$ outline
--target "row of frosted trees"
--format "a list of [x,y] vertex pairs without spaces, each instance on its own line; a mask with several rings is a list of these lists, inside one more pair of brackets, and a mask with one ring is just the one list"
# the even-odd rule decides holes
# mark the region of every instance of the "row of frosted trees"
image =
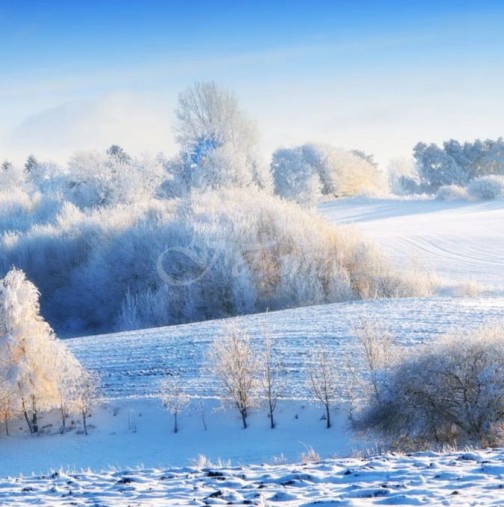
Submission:
[[[413,449],[446,445],[501,445],[504,440],[504,334],[500,325],[493,323],[471,330],[454,330],[432,342],[414,347],[401,347],[396,344],[391,333],[379,323],[361,319],[352,328],[354,348],[350,357],[342,358],[329,343],[314,348],[307,354],[304,377],[311,397],[322,405],[327,429],[331,427],[333,410],[346,404],[350,409],[350,419],[357,430],[375,430],[385,438],[384,443],[394,447]],[[214,339],[207,357],[210,370],[219,382],[219,395],[225,404],[232,407],[240,417],[243,428],[247,429],[249,413],[260,405],[266,407],[272,430],[276,425],[276,408],[279,400],[286,397],[289,374],[268,332],[262,329],[262,340],[253,343],[248,333],[237,324],[224,326],[224,331]],[[163,384],[162,401],[174,418],[174,431],[178,431],[178,417],[190,399],[185,392],[180,378],[172,376]]]
[[[276,427],[276,410],[278,402],[286,393],[286,387],[289,379],[286,367],[279,355],[271,337],[264,328],[260,347],[254,347],[249,334],[237,324],[229,324],[224,327],[223,332],[215,338],[208,352],[208,367],[219,383],[222,402],[237,411],[244,429],[248,428],[248,419],[251,410],[262,404],[266,406],[271,429]],[[335,404],[340,398],[342,393],[340,368],[335,351],[325,347],[320,347],[311,352],[306,363],[306,378],[308,389],[315,399],[322,404],[327,428],[332,427],[331,412]],[[164,406],[173,415],[174,433],[178,432],[178,418],[190,400],[179,375],[169,375],[161,386],[161,399]]]

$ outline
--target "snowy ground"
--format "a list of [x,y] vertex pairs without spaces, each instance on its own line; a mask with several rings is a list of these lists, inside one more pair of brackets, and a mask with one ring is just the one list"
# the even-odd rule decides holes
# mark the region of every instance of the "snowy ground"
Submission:
[[478,202],[456,201],[449,202],[432,200],[413,199],[409,200],[359,198],[339,200],[321,205],[321,211],[326,217],[340,224],[356,224],[367,236],[381,244],[385,251],[400,264],[410,267],[416,265],[446,278],[459,281],[469,279],[476,281],[485,286],[491,294],[504,296],[504,200]]
[[[334,427],[326,431],[319,407],[308,400],[305,378],[307,352],[322,342],[335,348],[343,366],[356,357],[356,345],[351,328],[361,318],[381,322],[405,345],[427,344],[441,333],[458,328],[473,329],[487,322],[504,323],[504,203],[444,203],[433,201],[372,200],[360,198],[324,204],[322,212],[338,223],[355,223],[380,244],[402,265],[412,258],[421,266],[435,269],[440,276],[457,281],[473,278],[488,289],[478,298],[437,297],[433,298],[361,301],[276,312],[239,319],[258,342],[262,327],[272,336],[286,365],[288,380],[278,414],[278,428],[270,431],[264,410],[256,410],[251,417],[249,430],[242,430],[235,413],[217,409],[218,388],[207,368],[206,354],[212,339],[221,331],[222,321],[217,321],[129,333],[67,340],[69,346],[83,364],[102,373],[105,403],[93,415],[90,436],[78,435],[78,428],[65,435],[57,435],[57,419],[46,418],[47,434],[34,439],[27,436],[21,421],[12,437],[0,439],[0,476],[36,473],[49,475],[0,480],[0,505],[118,505],[125,506],[230,504],[297,505],[364,505],[368,504],[433,505],[503,505],[504,453],[496,451],[462,455],[423,455],[340,461],[344,457],[374,446],[372,441],[357,440],[348,429],[347,416],[339,406]],[[181,376],[189,393],[193,396],[192,407],[182,418],[180,434],[171,433],[171,420],[156,397],[163,377],[175,369]],[[338,455],[338,460],[303,466],[278,462],[299,463],[301,454],[311,447],[324,459]],[[215,468],[216,475],[197,468],[180,468],[205,459],[244,468]],[[138,466],[148,468],[134,472],[121,472]],[[59,474],[50,476],[50,472],[61,469]],[[202,413],[208,428],[203,428]],[[346,387],[342,381],[342,397]]]
[[253,465],[240,467],[214,466],[189,467],[166,469],[143,469],[139,470],[77,473],[55,472],[49,475],[0,481],[0,503],[6,498],[9,506],[33,505],[56,506],[62,505],[101,506],[174,506],[237,505],[317,507],[380,505],[479,506],[502,506],[504,491],[504,454],[501,450],[437,454],[431,452],[402,456],[386,456],[364,459],[331,460],[293,465]]

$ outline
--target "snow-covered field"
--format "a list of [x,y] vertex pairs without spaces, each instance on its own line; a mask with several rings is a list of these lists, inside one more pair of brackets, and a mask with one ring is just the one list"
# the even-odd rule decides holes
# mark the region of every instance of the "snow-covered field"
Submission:
[[[265,411],[257,409],[252,415],[250,428],[244,431],[232,409],[217,410],[217,384],[206,368],[208,346],[223,324],[218,321],[66,341],[83,365],[98,370],[102,376],[105,401],[90,421],[95,425],[88,437],[73,432],[67,435],[51,434],[32,439],[20,430],[16,436],[1,439],[0,476],[60,471],[56,474],[0,481],[0,505],[25,505],[37,502],[43,505],[204,505],[208,504],[305,505],[358,505],[375,504],[432,505],[503,505],[504,453],[487,451],[454,455],[422,454],[371,459],[345,458],[373,446],[373,441],[356,440],[347,427],[347,417],[341,407],[335,426],[327,431],[321,418],[322,410],[309,400],[305,382],[306,351],[325,341],[337,348],[343,366],[355,357],[356,345],[351,329],[361,317],[387,325],[400,344],[411,346],[433,340],[440,334],[455,328],[474,329],[487,322],[504,323],[504,202],[462,203],[415,200],[378,200],[359,198],[324,204],[321,211],[337,223],[354,223],[378,243],[400,264],[416,264],[454,282],[471,279],[485,287],[479,298],[438,296],[433,298],[359,301],[275,312],[239,319],[256,341],[264,327],[274,339],[286,365],[288,381],[278,415],[278,428],[270,431]],[[156,397],[165,372],[177,370],[193,399],[191,409],[181,419],[181,432],[175,435],[170,430],[171,420]],[[337,460],[305,465],[295,464],[311,446],[324,459],[335,455]],[[190,468],[191,463],[220,460],[230,467]],[[122,472],[130,467],[147,467],[134,472]]]
[[383,456],[376,458],[321,461],[317,463],[269,465],[254,465],[235,467],[210,465],[164,469],[143,469],[126,471],[90,472],[55,472],[45,476],[37,476],[0,481],[0,503],[11,506],[30,505],[57,506],[61,505],[120,506],[146,507],[150,506],[219,505],[238,505],[315,507],[358,506],[366,505],[501,506],[504,490],[504,454],[501,450],[439,454],[428,452],[405,456]]
[[379,200],[360,197],[327,203],[321,206],[321,210],[326,217],[340,224],[356,224],[370,238],[378,242],[390,256],[403,266],[421,268],[455,281],[472,280],[481,284],[490,294],[504,296],[504,205],[503,201],[485,201],[481,202],[421,200],[416,199],[406,200],[383,199]]

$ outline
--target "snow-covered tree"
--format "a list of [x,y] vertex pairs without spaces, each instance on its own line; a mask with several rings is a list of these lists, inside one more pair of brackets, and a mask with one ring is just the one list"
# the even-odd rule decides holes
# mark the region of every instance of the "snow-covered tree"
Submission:
[[257,358],[251,346],[250,337],[245,331],[236,325],[225,326],[224,333],[215,338],[209,352],[209,357],[212,370],[214,374],[220,382],[223,389],[224,401],[229,403],[237,409],[241,417],[244,430],[248,427],[247,419],[251,408],[257,405],[258,401],[257,395],[259,366]]
[[100,385],[100,378],[97,372],[87,370],[80,367],[79,374],[75,380],[75,395],[73,401],[74,410],[81,415],[84,434],[88,435],[88,426],[87,421],[92,409],[95,405],[97,403]]
[[308,144],[297,147],[277,150],[273,155],[271,166],[277,195],[301,203],[312,204],[320,200],[320,194],[326,198],[332,198],[355,195],[365,193],[384,193],[387,189],[387,183],[385,177],[369,156],[355,150],[352,152],[326,145],[312,144]]
[[26,183],[26,174],[22,167],[13,164],[5,160],[0,167],[0,190],[5,191],[11,191],[13,190],[20,191],[24,190],[24,187]]
[[306,158],[302,147],[290,149],[282,149],[278,150],[273,154],[271,166],[276,194],[288,200],[292,200],[304,206],[313,206],[320,202],[322,195],[322,186],[317,168],[310,164]]
[[418,143],[414,149],[414,157],[416,161],[418,173],[423,187],[432,192],[438,190],[441,186],[454,185],[464,186],[474,179],[485,176],[504,174],[504,138],[499,138],[495,140],[484,140],[476,139],[473,143],[467,142],[463,144],[452,139],[443,143],[442,149],[434,144]]
[[41,412],[62,407],[62,383],[74,379],[80,367],[70,352],[66,351],[62,341],[57,340],[51,328],[40,315],[39,306],[39,293],[35,286],[27,280],[23,272],[13,268],[0,283],[0,375],[2,392],[0,396],[8,402],[10,414],[23,414],[31,433],[37,433],[39,429],[39,417]]
[[433,144],[427,145],[423,143],[418,143],[414,149],[414,157],[416,161],[420,177],[422,182],[430,187],[430,191],[437,191],[441,186],[453,184],[463,185],[468,181],[469,177],[467,171],[457,163],[455,159],[444,150]]
[[161,384],[161,400],[164,407],[173,417],[173,432],[178,434],[179,428],[178,422],[179,416],[185,407],[189,404],[190,400],[189,396],[186,393],[183,388],[181,379],[178,374],[168,374]]
[[31,154],[27,159],[24,166],[24,172],[29,173],[36,169],[39,164],[39,163],[33,154]]
[[504,175],[490,175],[476,178],[471,181],[467,187],[467,192],[469,197],[476,200],[492,200],[504,197]]
[[384,379],[398,361],[399,357],[399,353],[393,342],[393,336],[383,325],[368,320],[364,318],[358,321],[353,327],[353,333],[357,339],[358,349],[354,357],[356,369],[360,369],[364,366],[366,373],[367,381],[363,391],[369,390],[369,397],[374,398],[378,404],[381,402],[383,397],[385,388]]
[[102,206],[111,206],[121,204],[131,204],[144,201],[152,198],[164,179],[165,173],[164,169],[158,161],[145,156],[138,159],[134,159],[125,154],[120,147],[111,147],[106,154],[95,151],[85,151],[74,154],[69,161],[65,170],[64,187],[63,191],[69,200],[81,209]]
[[326,427],[329,428],[332,426],[331,415],[331,410],[340,395],[341,389],[341,376],[339,372],[339,364],[333,351],[326,346],[321,346],[312,350],[309,356],[309,360],[307,365],[308,387],[315,398],[323,405],[325,413]]
[[271,430],[276,427],[275,412],[279,398],[285,391],[287,381],[284,366],[278,356],[278,352],[274,346],[273,339],[267,330],[263,328],[262,333],[262,348],[260,356],[260,379],[262,392],[267,404]]
[[245,187],[256,186],[267,191],[271,191],[271,177],[268,166],[262,161],[258,151],[258,136],[256,127],[240,108],[237,99],[230,91],[211,82],[198,82],[180,94],[176,114],[175,131],[177,140],[182,148],[179,162],[171,166],[174,181],[173,185],[178,188],[179,194],[194,189],[213,189],[225,187]]
[[69,415],[76,412],[79,413],[79,409],[76,405],[80,395],[79,391],[81,387],[79,384],[82,374],[82,367],[75,357],[66,347],[56,346],[54,349],[54,366],[56,370],[56,387],[58,400],[59,410],[61,417],[61,431],[63,434],[66,430],[66,422]]

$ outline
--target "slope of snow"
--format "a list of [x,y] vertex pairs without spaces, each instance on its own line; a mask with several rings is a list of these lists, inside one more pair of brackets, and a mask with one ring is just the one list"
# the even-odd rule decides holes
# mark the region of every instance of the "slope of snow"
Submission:
[[[454,328],[475,329],[485,322],[504,323],[504,298],[428,298],[363,301],[290,310],[241,318],[240,323],[254,335],[254,344],[258,344],[261,327],[265,326],[274,339],[287,367],[284,397],[278,408],[278,429],[270,430],[264,408],[252,411],[249,430],[241,430],[238,414],[230,407],[218,410],[219,386],[206,367],[206,351],[214,336],[220,332],[223,321],[218,321],[88,338],[75,338],[66,342],[84,365],[99,371],[103,377],[104,404],[89,421],[95,426],[88,437],[76,433],[44,435],[38,438],[27,437],[24,423],[20,420],[18,436],[1,439],[0,475],[37,472],[45,473],[60,466],[77,470],[90,467],[96,470],[114,466],[120,468],[142,465],[150,467],[187,465],[201,453],[214,461],[221,460],[235,464],[270,463],[282,457],[290,462],[297,462],[301,453],[311,446],[324,458],[332,455],[349,456],[354,450],[374,446],[373,441],[361,441],[349,431],[346,406],[335,406],[336,425],[329,430],[324,429],[323,411],[311,398],[306,386],[307,351],[323,342],[337,350],[342,372],[341,396],[345,398],[348,379],[345,366],[358,350],[350,328],[362,317],[383,322],[392,330],[399,342],[407,346],[428,342],[440,334]],[[163,410],[157,395],[164,375],[175,370],[180,373],[185,387],[193,397],[192,407],[181,417],[181,432],[173,435],[171,416]],[[53,423],[52,433],[57,432],[58,420],[45,417],[43,424]],[[203,403],[207,432],[203,427],[200,401]]]
[[471,279],[480,283],[493,295],[504,295],[504,200],[469,203],[465,201],[450,202],[422,199],[410,200],[358,198],[344,199],[323,204],[319,210],[328,218],[339,224],[356,224],[367,236],[380,244],[383,248],[399,265],[411,267],[417,266],[451,280],[459,281]]
[[[345,399],[349,378],[344,368],[358,354],[351,328],[362,318],[380,322],[405,346],[427,344],[442,333],[459,328],[470,330],[490,322],[500,326],[504,321],[504,261],[504,203],[450,203],[422,200],[375,200],[360,198],[324,204],[321,211],[337,223],[356,224],[370,237],[380,242],[398,264],[408,265],[412,259],[427,268],[435,268],[439,275],[458,281],[471,278],[488,287],[484,297],[468,298],[443,297],[358,301],[275,312],[238,319],[253,337],[253,345],[258,347],[263,328],[271,335],[287,369],[285,392],[278,408],[278,429],[270,430],[264,408],[252,411],[249,430],[241,430],[239,418],[231,408],[219,409],[220,388],[208,368],[207,351],[214,337],[221,332],[223,321],[213,321],[174,327],[66,340],[69,347],[84,365],[102,374],[104,403],[93,413],[91,435],[80,435],[78,420],[70,433],[59,435],[57,416],[44,418],[47,434],[34,438],[27,435],[22,421],[10,428],[14,436],[1,438],[0,476],[61,471],[51,476],[0,480],[0,504],[13,505],[188,505],[233,504],[277,505],[359,505],[374,504],[419,505],[498,505],[504,482],[504,452],[494,451],[450,455],[422,454],[409,457],[389,456],[368,460],[350,459],[303,465],[274,465],[278,462],[298,463],[301,454],[311,447],[323,458],[349,456],[375,444],[349,432],[345,402],[335,408],[335,427],[325,430],[320,407],[312,400],[306,386],[307,352],[322,343],[337,351],[342,370],[341,397]],[[176,370],[193,402],[181,419],[181,431],[175,435],[171,430],[171,416],[162,409],[158,396],[162,378]],[[222,467],[212,473],[188,465],[208,460],[245,467],[241,468]],[[132,472],[115,471],[140,466],[148,469]],[[90,467],[96,472],[81,472]]]
[[[393,333],[399,343],[406,345],[428,342],[440,334],[457,328],[474,329],[486,322],[504,323],[504,298],[455,298],[416,298],[359,301],[294,309],[249,316],[236,319],[253,337],[253,344],[259,346],[262,329],[266,329],[274,341],[279,354],[285,364],[288,373],[285,396],[289,398],[306,398],[305,371],[307,352],[322,343],[335,348],[344,366],[357,350],[352,328],[363,318],[380,322]],[[99,371],[103,379],[104,393],[107,398],[149,396],[159,392],[159,384],[167,372],[177,371],[191,394],[198,396],[216,396],[220,392],[214,378],[208,370],[206,356],[208,348],[215,336],[222,332],[223,321],[208,321],[194,324],[66,340],[67,345],[86,367]]]

